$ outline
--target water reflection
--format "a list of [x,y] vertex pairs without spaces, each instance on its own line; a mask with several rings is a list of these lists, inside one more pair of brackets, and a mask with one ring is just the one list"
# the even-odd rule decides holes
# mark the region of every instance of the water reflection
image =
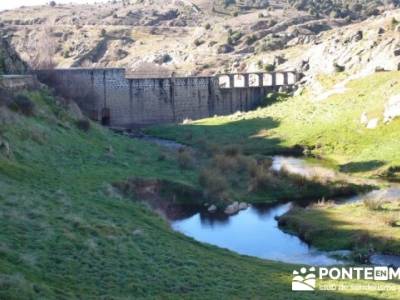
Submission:
[[333,258],[322,252],[316,250],[305,243],[295,236],[284,232],[279,229],[275,218],[285,213],[291,208],[292,204],[289,203],[272,206],[253,206],[231,217],[219,215],[211,215],[204,212],[199,212],[185,219],[176,220],[172,221],[172,227],[188,236],[192,237],[199,241],[211,244],[234,251],[241,254],[290,263],[294,263],[314,265],[325,265],[340,264],[341,262]]

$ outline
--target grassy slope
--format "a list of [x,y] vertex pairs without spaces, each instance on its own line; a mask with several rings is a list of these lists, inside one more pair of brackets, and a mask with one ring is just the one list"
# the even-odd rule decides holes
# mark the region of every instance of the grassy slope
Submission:
[[[76,298],[93,299],[103,297],[116,299],[163,298],[230,299],[234,298],[291,299],[290,283],[293,266],[240,256],[218,248],[201,244],[172,231],[166,222],[141,204],[128,199],[116,197],[105,192],[108,183],[134,175],[149,177],[167,178],[191,184],[193,175],[190,171],[180,172],[174,159],[158,160],[160,150],[153,145],[113,135],[104,129],[96,127],[85,133],[76,129],[55,106],[46,105],[52,98],[39,93],[31,94],[41,112],[35,117],[27,118],[8,113],[1,118],[9,120],[1,128],[2,137],[9,142],[13,154],[10,159],[1,154],[0,161],[0,299],[24,299],[41,298],[67,299]],[[344,292],[319,292],[296,295],[296,299],[346,299],[359,293],[371,299],[388,299],[397,297],[389,292],[377,293],[353,291],[351,295]],[[113,155],[107,154],[110,144],[113,148]],[[57,112],[57,119],[50,111]]]
[[[400,120],[396,120],[387,125],[382,125],[382,116],[385,103],[391,95],[400,93],[400,72],[386,72],[374,74],[366,78],[350,82],[344,94],[337,94],[321,101],[311,99],[308,93],[269,106],[253,112],[200,120],[189,125],[158,127],[150,129],[150,133],[192,144],[203,143],[241,144],[247,152],[270,154],[279,153],[298,144],[316,148],[313,153],[323,156],[332,160],[332,165],[349,172],[359,172],[370,175],[376,172],[381,172],[385,167],[400,165],[400,152],[398,151],[400,144],[397,134],[400,128]],[[373,130],[367,129],[360,123],[361,114],[365,111],[369,118],[380,117],[380,124],[378,128]]]

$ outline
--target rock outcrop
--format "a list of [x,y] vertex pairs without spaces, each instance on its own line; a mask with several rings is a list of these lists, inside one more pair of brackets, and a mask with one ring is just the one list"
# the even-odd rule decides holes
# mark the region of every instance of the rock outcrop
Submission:
[[23,62],[18,54],[10,45],[6,36],[0,31],[0,74],[24,74],[28,71],[28,67],[25,62]]

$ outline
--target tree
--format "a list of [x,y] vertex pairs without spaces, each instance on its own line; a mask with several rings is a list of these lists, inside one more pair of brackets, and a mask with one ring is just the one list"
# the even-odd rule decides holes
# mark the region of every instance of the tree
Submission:
[[56,2],[54,1],[50,1],[49,4],[51,7],[55,7],[56,6]]

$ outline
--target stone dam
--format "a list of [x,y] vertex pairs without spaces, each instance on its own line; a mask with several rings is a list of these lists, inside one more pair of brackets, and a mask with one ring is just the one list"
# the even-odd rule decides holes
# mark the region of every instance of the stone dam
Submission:
[[119,68],[73,68],[69,69],[62,69],[37,71],[36,74],[40,80],[53,87],[65,97],[74,99],[85,114],[92,119],[100,122],[104,125],[126,128],[153,124],[181,122],[186,119],[194,120],[217,115],[226,115],[239,111],[247,111],[255,108],[261,104],[267,93],[282,88],[292,88],[298,79],[298,74],[294,72],[220,74],[213,76],[180,77],[136,78],[125,73],[125,69]]

